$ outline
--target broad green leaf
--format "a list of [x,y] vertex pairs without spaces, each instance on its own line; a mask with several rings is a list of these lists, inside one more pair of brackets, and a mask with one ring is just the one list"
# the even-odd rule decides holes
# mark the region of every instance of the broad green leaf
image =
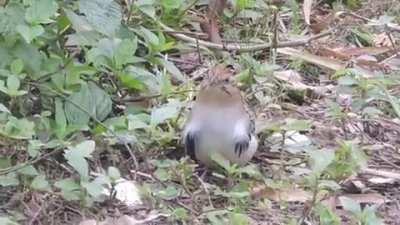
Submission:
[[333,162],[335,155],[334,151],[326,150],[318,150],[314,151],[310,151],[311,167],[313,172],[318,175],[319,175]]
[[91,94],[91,98],[93,105],[94,117],[101,121],[102,121],[111,113],[112,109],[112,104],[111,97],[102,89],[98,87],[95,83],[91,82],[89,82],[89,89]]
[[173,90],[173,86],[171,82],[170,76],[167,74],[162,74],[160,78],[160,93],[164,96],[168,96]]
[[151,31],[147,29],[144,27],[140,27],[140,30],[142,35],[145,40],[145,41],[154,46],[157,46],[161,44],[159,39],[158,36]]
[[164,9],[169,10],[178,9],[182,6],[183,2],[183,0],[161,0],[161,3],[164,8]]
[[7,77],[7,88],[8,88],[10,92],[17,92],[20,86],[20,81],[18,77],[14,75]]
[[14,221],[9,217],[4,216],[0,216],[0,224],[3,225],[20,225],[19,223]]
[[79,10],[84,13],[89,23],[98,31],[108,36],[113,36],[120,27],[122,18],[122,14],[120,5],[116,1],[110,0],[79,0]]
[[144,68],[136,66],[128,66],[124,71],[124,73],[129,74],[129,76],[133,76],[134,79],[138,80],[143,84],[144,84],[146,88],[149,93],[147,94],[158,94],[160,90],[159,86],[159,82],[156,76]]
[[60,189],[61,189],[62,196],[67,200],[72,201],[80,200],[82,194],[80,190],[80,185],[72,179],[70,178],[62,180],[56,182],[54,186]]
[[77,33],[88,32],[92,31],[94,30],[90,23],[89,23],[85,17],[77,15],[77,14],[70,10],[66,9],[64,9],[65,12],[67,17],[71,23],[73,28]]
[[155,177],[161,181],[167,181],[171,179],[171,176],[169,172],[168,173],[168,169],[164,168],[159,168],[153,173]]
[[120,80],[123,86],[129,88],[133,90],[142,90],[144,89],[144,85],[136,76],[135,77],[136,73],[130,73],[120,72],[122,73],[118,73],[118,77]]
[[177,100],[173,99],[175,100],[170,100],[170,102],[164,105],[157,108],[154,108],[151,113],[151,124],[153,125],[157,125],[164,122],[168,119],[175,118],[178,114],[182,106],[182,103]]
[[25,43],[21,40],[12,50],[12,54],[17,58],[21,59],[25,65],[25,69],[30,73],[39,73],[45,57],[41,54],[36,46]]
[[31,24],[50,23],[53,21],[49,19],[56,13],[56,12],[58,8],[57,2],[54,0],[37,0],[33,1],[31,6],[27,9],[25,17],[26,21]]
[[55,132],[58,138],[62,139],[65,135],[67,126],[67,123],[63,106],[61,99],[57,98],[55,101],[55,121],[56,125]]
[[139,1],[135,1],[134,3],[139,10],[143,13],[152,18],[154,18],[156,14],[156,6],[154,4],[154,0],[137,0]]
[[311,124],[310,121],[306,120],[300,120],[289,118],[285,120],[285,122],[286,124],[281,128],[287,131],[301,131],[308,130],[311,128]]
[[1,103],[0,104],[0,112],[10,113],[9,109]]
[[23,70],[24,66],[23,61],[21,59],[17,59],[15,60],[11,63],[10,68],[11,72],[16,75],[20,74]]
[[158,191],[157,195],[164,199],[169,200],[176,199],[174,198],[178,197],[179,193],[178,189],[177,189],[173,186],[171,185],[167,187],[166,188],[159,191]]
[[[65,104],[65,111],[67,119],[70,123],[75,124],[88,124],[90,117],[93,117],[99,120],[104,120],[112,110],[112,102],[110,96],[96,85],[95,83],[89,81],[89,84],[83,84],[79,92],[76,92],[70,96]],[[75,106],[79,104],[79,107]]]
[[159,58],[159,61],[164,67],[171,75],[173,78],[179,81],[185,81],[185,77],[184,76],[181,72],[175,65],[173,62],[166,60],[163,58]]
[[360,214],[361,212],[361,208],[359,203],[358,203],[354,200],[350,198],[344,196],[340,196],[339,199],[343,208],[346,210],[355,214]]
[[16,173],[10,172],[12,173],[5,174],[7,175],[0,176],[0,187],[15,186],[19,185],[19,181]]
[[18,119],[14,117],[9,117],[8,121],[5,125],[1,124],[0,125],[0,134],[4,135],[10,138],[21,139],[32,139],[32,138],[35,133],[35,129],[34,131],[35,124],[31,121],[27,120],[26,118]]
[[[70,124],[88,124],[91,116],[94,116],[93,105],[91,100],[91,96],[90,91],[87,84],[85,83],[86,84],[82,84],[82,86],[79,92],[76,92],[69,96],[67,101],[65,103],[65,114],[67,119]],[[78,105],[79,107],[76,106]]]
[[319,217],[320,221],[320,225],[340,225],[340,218],[326,206],[321,204],[317,204],[317,205],[314,209],[316,213]]
[[66,178],[68,179],[65,179],[58,181],[55,183],[55,187],[56,187],[65,191],[71,191],[78,190],[80,189],[80,185],[75,181],[71,178]]
[[104,187],[99,183],[95,182],[82,182],[82,185],[90,195],[96,198],[103,194]]
[[113,54],[114,60],[116,67],[117,68],[121,69],[123,65],[134,62],[134,58],[133,57],[137,47],[137,39],[130,40],[128,39],[123,39],[118,45]]
[[230,213],[230,224],[235,225],[246,225],[250,224],[250,222],[248,216],[244,214],[238,213]]
[[119,170],[117,169],[119,168],[111,167],[113,166],[109,167],[107,173],[110,178],[115,181],[116,180],[121,178],[121,175]]
[[31,165],[27,165],[29,166],[26,166],[22,168],[17,171],[18,174],[22,174],[28,176],[35,176],[39,175],[38,171]]
[[89,158],[91,157],[91,153],[95,150],[95,142],[91,140],[87,140],[79,144],[74,147],[72,147],[65,151],[64,155],[70,165],[84,178],[89,176],[89,173],[88,164],[85,158]]
[[34,178],[31,184],[31,187],[36,190],[45,191],[50,190],[50,186],[44,175],[39,175]]
[[16,32],[16,27],[19,25],[24,24],[24,19],[25,11],[21,4],[18,4],[10,2],[4,8],[0,7],[0,34],[9,35],[14,35]]

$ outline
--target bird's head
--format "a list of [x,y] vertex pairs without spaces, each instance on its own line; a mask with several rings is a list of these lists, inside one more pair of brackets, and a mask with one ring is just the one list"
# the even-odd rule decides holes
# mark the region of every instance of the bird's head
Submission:
[[223,64],[217,64],[210,69],[204,80],[204,85],[207,86],[213,87],[227,85],[227,84],[231,84],[233,77],[233,69],[232,69],[227,66]]
[[238,101],[240,98],[240,92],[233,84],[233,77],[234,73],[233,69],[232,69],[227,66],[223,64],[217,64],[210,69],[208,74],[205,76],[201,86],[201,90],[197,100],[204,102],[219,104],[223,105],[227,104],[231,104]]

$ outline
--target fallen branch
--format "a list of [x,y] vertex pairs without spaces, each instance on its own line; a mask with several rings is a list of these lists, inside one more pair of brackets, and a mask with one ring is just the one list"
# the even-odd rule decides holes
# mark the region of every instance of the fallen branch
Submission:
[[302,46],[307,44],[314,40],[324,37],[332,33],[332,30],[329,30],[302,40],[294,41],[281,42],[274,45],[271,43],[264,43],[247,45],[235,43],[221,44],[214,43],[190,37],[184,34],[176,32],[176,31],[160,22],[159,24],[165,31],[170,33],[171,35],[180,40],[194,44],[198,44],[205,47],[212,49],[230,51],[246,52],[263,50],[271,48],[278,48],[291,47]]
[[398,173],[388,171],[378,170],[367,168],[363,169],[362,169],[361,173],[364,173],[372,175],[384,177],[389,178],[400,180],[400,174]]

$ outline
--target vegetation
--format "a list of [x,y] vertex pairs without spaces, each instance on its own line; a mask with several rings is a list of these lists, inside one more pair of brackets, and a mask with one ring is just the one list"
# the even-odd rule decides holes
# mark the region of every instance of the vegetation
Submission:
[[[398,136],[400,131],[399,70],[400,66],[398,53],[400,10],[396,0],[366,1],[295,1],[233,0],[229,1],[157,0],[0,0],[0,224],[235,224],[318,224],[325,225],[356,224],[365,225],[398,224],[400,161]],[[220,168],[206,171],[186,156],[181,143],[180,133],[198,86],[198,80],[213,63],[229,63],[238,71],[235,82],[242,90],[256,115],[256,127],[260,142],[258,152],[249,165],[239,167],[216,157]],[[211,10],[221,11],[218,18],[209,17]],[[207,4],[219,4],[223,6],[214,8]],[[212,29],[203,29],[205,23]],[[221,37],[221,43],[212,37]]]

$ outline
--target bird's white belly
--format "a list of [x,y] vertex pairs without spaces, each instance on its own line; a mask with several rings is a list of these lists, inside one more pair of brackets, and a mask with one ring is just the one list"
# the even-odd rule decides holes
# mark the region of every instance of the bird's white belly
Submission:
[[[229,161],[240,164],[243,164],[249,160],[253,155],[257,146],[254,146],[254,143],[250,143],[248,151],[246,151],[239,157],[235,151],[235,128],[237,120],[234,117],[235,114],[230,109],[224,110],[214,110],[216,109],[210,111],[208,115],[207,119],[203,120],[202,128],[201,128],[198,147],[196,150],[196,157],[206,165],[211,165],[212,161],[211,156],[216,152],[220,154]],[[249,148],[255,148],[253,150]]]

